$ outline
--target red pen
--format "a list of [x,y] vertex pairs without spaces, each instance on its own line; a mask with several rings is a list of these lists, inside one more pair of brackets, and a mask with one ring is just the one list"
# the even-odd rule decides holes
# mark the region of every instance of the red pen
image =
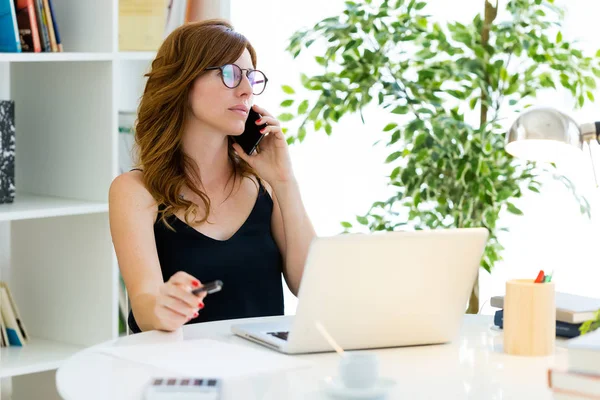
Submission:
[[545,275],[543,270],[540,270],[538,274],[536,279],[535,279],[534,283],[542,283]]

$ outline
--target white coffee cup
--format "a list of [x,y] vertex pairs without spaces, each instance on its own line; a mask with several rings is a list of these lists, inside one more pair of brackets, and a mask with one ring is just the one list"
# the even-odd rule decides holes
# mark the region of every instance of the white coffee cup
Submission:
[[366,389],[375,386],[379,375],[379,361],[376,354],[368,352],[359,352],[345,352],[340,361],[339,368],[339,374],[342,381],[346,387],[356,389]]

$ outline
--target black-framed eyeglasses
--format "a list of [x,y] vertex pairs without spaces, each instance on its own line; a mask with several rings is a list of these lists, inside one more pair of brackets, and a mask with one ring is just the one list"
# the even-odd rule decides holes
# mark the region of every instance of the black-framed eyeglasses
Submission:
[[221,70],[221,78],[224,85],[232,90],[241,84],[243,70],[252,86],[253,95],[260,95],[265,89],[268,79],[262,71],[251,69],[243,69],[235,64],[227,64],[219,67],[210,67],[205,70],[214,70],[218,69]]

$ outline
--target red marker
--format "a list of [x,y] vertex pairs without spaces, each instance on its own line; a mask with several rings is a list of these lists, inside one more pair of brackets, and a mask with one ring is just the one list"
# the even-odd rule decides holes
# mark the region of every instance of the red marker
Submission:
[[542,283],[544,281],[544,277],[545,275],[543,270],[540,270],[538,274],[536,279],[535,279],[534,283]]

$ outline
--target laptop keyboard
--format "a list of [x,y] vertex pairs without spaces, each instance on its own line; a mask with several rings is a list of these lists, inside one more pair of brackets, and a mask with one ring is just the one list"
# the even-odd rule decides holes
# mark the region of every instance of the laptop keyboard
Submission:
[[286,332],[267,332],[267,334],[271,335],[280,339],[287,341],[289,332],[285,331]]

